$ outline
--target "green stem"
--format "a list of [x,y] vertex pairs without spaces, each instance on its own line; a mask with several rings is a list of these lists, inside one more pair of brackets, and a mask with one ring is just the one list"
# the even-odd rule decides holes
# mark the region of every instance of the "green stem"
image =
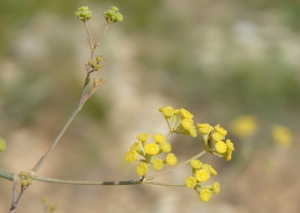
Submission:
[[[141,179],[122,181],[87,181],[73,180],[57,179],[45,177],[37,176],[33,176],[32,179],[38,181],[52,183],[68,184],[77,185],[136,185],[140,184],[149,185],[171,186],[178,187],[182,187],[186,185],[182,184],[176,184],[162,183],[149,181],[145,181],[150,178],[144,178],[146,179],[142,181]],[[15,179],[15,174],[0,168],[0,177],[2,177],[12,181]]]
[[142,183],[145,185],[155,185],[166,186],[181,187],[185,187],[185,185],[183,184],[175,184],[163,183],[155,182],[147,181]]
[[98,40],[95,44],[93,48],[96,49],[99,45],[106,32],[111,24],[107,23],[107,24],[104,29]]
[[32,170],[32,172],[37,172],[42,165],[48,157],[65,132],[75,117],[82,107],[84,102],[86,90],[87,90],[87,86],[89,82],[89,75],[88,75],[83,88],[80,99],[76,108],[69,119],[67,121],[58,135],[55,139],[52,144],[47,151],[45,155],[41,157],[37,164],[36,164]]
[[5,170],[1,168],[0,169],[0,177],[4,178],[8,180],[11,180],[11,182],[14,178],[15,174]]
[[53,183],[69,184],[76,185],[134,185],[143,183],[139,180],[141,179],[134,180],[122,181],[86,181],[72,180],[56,179],[44,177],[36,176],[34,176],[33,179],[39,181]]
[[84,25],[87,33],[88,38],[88,42],[91,49],[93,50],[92,41],[90,34],[89,29],[87,25],[87,23],[88,22],[84,21]]

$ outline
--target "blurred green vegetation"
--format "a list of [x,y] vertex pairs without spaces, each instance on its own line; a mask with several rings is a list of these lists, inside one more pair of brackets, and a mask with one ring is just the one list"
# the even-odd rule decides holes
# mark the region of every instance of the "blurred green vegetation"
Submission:
[[[78,143],[80,151],[95,161],[90,164],[88,158],[79,162],[80,168],[96,165],[97,150],[103,148],[106,140],[113,146],[120,147],[120,140],[116,140],[122,131],[126,132],[131,120],[130,114],[126,125],[116,127],[119,121],[110,121],[112,108],[119,105],[119,97],[114,97],[114,90],[122,91],[125,84],[111,85],[111,80],[119,73],[111,72],[117,64],[125,62],[133,66],[134,70],[119,65],[118,72],[138,79],[139,84],[133,86],[141,97],[149,93],[155,93],[177,104],[174,108],[183,107],[189,110],[204,122],[215,124],[221,123],[226,130],[233,118],[240,115],[250,115],[256,118],[261,131],[258,138],[262,141],[270,136],[262,134],[271,127],[264,124],[281,123],[296,131],[299,127],[300,107],[300,4],[298,0],[281,1],[261,0],[229,1],[160,1],[156,0],[106,1],[93,0],[83,1],[77,0],[73,1],[31,0],[24,2],[16,0],[0,2],[1,14],[0,29],[0,136],[4,138],[22,126],[43,129],[52,139],[75,107],[85,76],[84,64],[89,56],[89,52],[83,25],[76,18],[74,13],[78,7],[85,5],[90,7],[95,18],[90,20],[93,40],[100,34],[105,22],[100,15],[111,5],[117,6],[124,17],[124,21],[112,26],[106,34],[100,49],[105,59],[103,71],[106,76],[105,92],[100,91],[87,102],[66,137],[73,140],[68,144]],[[132,96],[125,103],[130,106],[134,104]],[[134,52],[128,59],[124,49]],[[105,132],[93,137],[91,136],[100,129]],[[82,141],[92,144],[88,147],[84,146]],[[101,139],[101,145],[97,144],[96,137]],[[126,112],[117,116],[122,118]],[[136,131],[148,131],[143,128]]]
[[[105,70],[113,68],[116,52],[129,41],[136,45],[131,49],[135,52],[128,62],[143,67],[127,75],[138,73],[141,83],[139,88],[135,88],[141,93],[155,92],[176,101],[180,106],[193,110],[200,109],[199,114],[204,121],[211,122],[225,123],[242,114],[249,114],[255,116],[260,120],[288,124],[294,129],[298,124],[300,101],[299,52],[296,47],[300,47],[299,31],[300,5],[297,1],[274,2],[270,1],[237,1],[208,3],[204,1],[195,2],[191,1],[173,3],[172,1],[84,1],[42,1],[32,0],[23,5],[18,0],[0,2],[2,11],[0,38],[0,65],[2,65],[2,82],[0,86],[1,104],[1,116],[9,128],[36,124],[37,115],[44,113],[51,113],[62,121],[67,118],[75,106],[84,78],[83,58],[81,67],[77,64],[78,56],[83,56],[82,52],[88,53],[87,45],[81,50],[76,44],[87,42],[76,35],[84,33],[83,25],[75,18],[74,11],[83,4],[90,6],[95,17],[101,17],[102,12],[111,5],[118,6],[124,16],[124,21],[111,28],[105,37],[102,52],[107,54],[109,60],[105,61]],[[119,105],[109,92],[98,98],[92,98],[84,108],[83,115],[110,129],[106,123],[112,106]],[[104,20],[91,19],[90,23],[96,22],[98,32],[104,27]],[[112,41],[117,37],[117,49]],[[92,31],[93,38],[100,33]],[[116,85],[106,85],[112,90]],[[12,66],[16,71],[8,71]],[[119,70],[124,73],[128,70]]]

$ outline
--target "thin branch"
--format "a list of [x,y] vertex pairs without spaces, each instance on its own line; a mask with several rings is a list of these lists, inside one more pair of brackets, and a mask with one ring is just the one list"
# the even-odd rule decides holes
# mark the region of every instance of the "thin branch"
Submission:
[[5,178],[5,179],[13,181],[15,176],[17,175],[13,173],[5,170],[1,168],[0,169],[0,177]]
[[104,29],[97,42],[95,43],[94,48],[95,49],[98,47],[101,41],[108,29],[111,24],[107,23],[107,24]]
[[[41,157],[37,164],[36,164],[32,170],[32,172],[36,173],[45,161],[49,155],[61,138],[75,117],[82,107],[85,100],[85,95],[89,81],[88,82],[86,78],[84,85],[81,95],[80,99],[76,108],[69,119],[68,120],[65,124],[60,132],[53,142],[51,146],[50,146],[45,155]],[[89,78],[89,75],[87,75],[87,78]]]
[[45,177],[38,176],[34,176],[33,179],[39,181],[53,183],[67,184],[78,185],[131,185],[142,184],[141,180],[139,179],[135,180],[119,181],[89,181],[71,180],[57,179]]
[[91,50],[93,50],[92,40],[91,37],[87,23],[87,21],[84,21],[84,25],[87,33],[89,46],[90,46]]
[[164,183],[154,182],[149,181],[142,183],[145,185],[156,185],[165,186],[180,187],[185,187],[185,184],[176,184]]

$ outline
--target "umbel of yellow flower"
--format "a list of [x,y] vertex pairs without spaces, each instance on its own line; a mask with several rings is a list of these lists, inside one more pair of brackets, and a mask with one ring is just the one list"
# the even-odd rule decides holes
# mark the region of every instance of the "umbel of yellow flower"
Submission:
[[[146,133],[141,133],[136,137],[139,142],[135,142],[130,146],[130,150],[126,153],[125,158],[126,162],[140,162],[136,168],[136,173],[142,176],[146,175],[148,171],[148,168],[152,166],[156,170],[160,170],[163,168],[164,164],[168,164],[170,166],[174,166],[177,162],[177,158],[173,153],[169,153],[172,148],[170,143],[166,141],[166,137],[161,134],[153,134],[153,138],[155,142],[149,142],[149,135]],[[168,153],[164,160],[158,158],[158,154],[159,155],[164,153]]]
[[194,125],[193,116],[191,113],[183,108],[179,109],[175,109],[170,106],[166,106],[168,107],[160,108],[159,110],[164,116],[167,122],[169,127],[170,133],[189,135],[193,137],[197,137],[196,129]]
[[202,124],[197,124],[197,126],[202,137],[202,142],[204,147],[206,151],[212,154],[216,155],[220,157],[224,157],[227,161],[230,161],[232,157],[231,156],[234,149],[233,143],[228,139],[224,142],[225,137],[227,133],[228,132],[219,125],[213,127],[206,123]]
[[205,164],[198,160],[199,159],[195,159],[190,162],[190,164],[192,167],[193,175],[189,176],[185,179],[185,183],[186,187],[194,189],[198,192],[202,201],[205,202],[209,201],[212,195],[211,191],[217,194],[220,192],[220,185],[217,181],[212,185],[203,185],[203,183],[209,179],[211,174],[212,175],[217,175],[217,172],[213,169],[211,165]]

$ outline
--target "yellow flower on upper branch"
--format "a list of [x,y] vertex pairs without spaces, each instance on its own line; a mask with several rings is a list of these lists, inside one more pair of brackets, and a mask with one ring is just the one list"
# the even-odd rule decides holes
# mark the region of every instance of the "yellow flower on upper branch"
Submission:
[[221,140],[225,139],[225,137],[227,133],[228,132],[219,125],[217,125],[214,127],[206,123],[204,124],[197,124],[197,128],[198,127],[202,137],[202,143],[206,151],[212,154],[216,155],[220,157],[224,157],[227,161],[231,160],[231,155],[233,150],[234,150],[233,144],[228,138],[225,143]]
[[175,113],[175,109],[173,107],[169,106],[163,108],[159,108],[159,111],[163,114],[165,118],[171,118]]
[[180,111],[181,114],[184,119],[192,119],[193,117],[193,115],[188,111],[183,108],[181,108]]
[[[193,116],[191,113],[183,108],[179,109],[175,109],[170,106],[166,106],[168,107],[160,108],[159,110],[164,116],[168,124],[170,132],[173,133],[188,135],[195,137],[197,136],[196,128],[195,128],[193,120],[192,121]],[[180,115],[181,115],[180,119],[178,119]]]
[[273,127],[273,131],[272,133],[274,141],[279,145],[285,148],[291,147],[290,146],[292,142],[292,134],[289,128],[286,127],[281,125],[274,125]]
[[232,129],[233,133],[242,138],[248,137],[256,132],[257,126],[256,122],[254,118],[250,116],[240,116],[236,118],[231,124]]

